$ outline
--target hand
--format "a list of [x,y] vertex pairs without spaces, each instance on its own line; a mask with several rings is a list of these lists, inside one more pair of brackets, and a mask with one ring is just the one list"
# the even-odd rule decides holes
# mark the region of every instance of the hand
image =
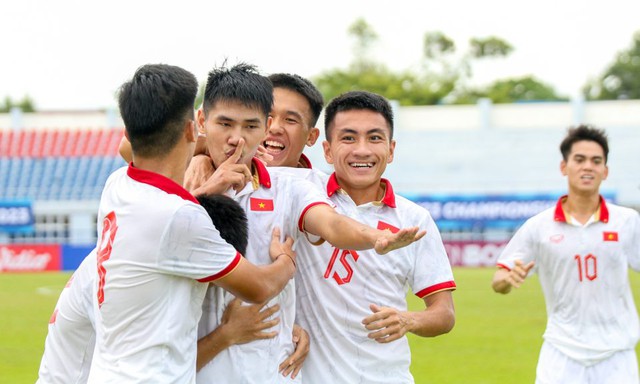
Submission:
[[289,236],[287,236],[284,243],[280,242],[280,229],[277,227],[275,227],[272,232],[272,237],[270,245],[269,252],[272,261],[276,260],[280,257],[288,257],[293,264],[294,268],[296,267],[296,253],[292,250],[293,243],[293,239]]
[[255,157],[260,160],[263,164],[268,165],[268,161],[269,162],[273,160],[273,156],[267,152],[266,148],[262,145],[259,145],[256,153]]
[[251,179],[251,173],[248,166],[238,162],[243,155],[245,143],[244,139],[240,139],[236,149],[233,154],[222,163],[204,183],[193,191],[192,194],[197,195],[224,194],[231,186],[237,192],[241,191]]
[[515,265],[509,272],[508,276],[506,278],[506,282],[517,289],[521,286],[529,272],[534,265],[534,262],[532,261],[525,265],[524,266],[522,260],[516,260]]
[[374,331],[368,334],[369,339],[374,339],[380,343],[388,343],[399,339],[409,332],[413,320],[409,317],[407,312],[401,312],[394,308],[386,307],[380,307],[371,303],[370,308],[374,314],[365,318],[362,322],[367,330]]
[[291,375],[291,379],[295,379],[301,369],[310,349],[310,341],[308,333],[301,327],[296,324],[294,324],[292,335],[295,348],[294,352],[283,362],[279,365],[279,372],[281,372],[284,377]]
[[224,312],[221,321],[221,327],[224,327],[228,339],[231,345],[242,344],[256,340],[273,338],[279,333],[276,331],[266,332],[265,330],[273,327],[279,323],[279,318],[266,320],[281,308],[277,304],[273,306],[265,308],[266,303],[261,304],[243,305],[241,300],[236,298],[229,303]]
[[377,253],[382,255],[396,249],[404,247],[420,239],[426,235],[426,230],[419,231],[419,227],[414,227],[401,229],[397,233],[392,233],[389,229],[381,231],[381,236],[376,241],[374,248]]
[[196,155],[191,160],[184,176],[184,188],[192,192],[204,184],[208,180],[215,170],[213,162],[209,156],[205,155]]

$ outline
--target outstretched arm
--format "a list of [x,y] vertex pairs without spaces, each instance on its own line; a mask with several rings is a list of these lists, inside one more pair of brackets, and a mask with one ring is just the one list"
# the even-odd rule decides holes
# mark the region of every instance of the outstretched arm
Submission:
[[511,270],[501,267],[495,272],[492,283],[492,287],[495,292],[505,294],[509,293],[513,287],[518,288],[521,286],[529,272],[534,265],[533,261],[529,262],[528,264],[524,265],[521,260],[515,260],[515,266]]
[[346,216],[337,213],[332,207],[322,204],[311,207],[304,216],[304,231],[321,237],[337,248],[360,250],[373,248],[378,254],[385,254],[395,249],[404,247],[420,239],[426,234],[425,230],[420,231],[418,227],[404,228],[395,233],[388,230],[379,230],[360,223]]
[[198,371],[207,364],[222,351],[232,345],[243,344],[256,340],[273,338],[277,335],[277,331],[266,331],[279,323],[279,318],[268,320],[267,319],[279,310],[279,305],[265,308],[265,304],[242,305],[242,300],[235,299],[230,302],[222,316],[221,324],[209,334],[198,341],[197,348],[197,356],[196,367]]
[[366,329],[370,331],[368,337],[375,340],[380,343],[388,343],[399,339],[409,332],[424,337],[432,337],[447,333],[452,329],[455,324],[455,311],[451,291],[447,290],[434,293],[424,298],[426,309],[422,311],[400,311],[394,308],[388,307],[380,307],[374,304],[369,305],[373,314],[362,321]]

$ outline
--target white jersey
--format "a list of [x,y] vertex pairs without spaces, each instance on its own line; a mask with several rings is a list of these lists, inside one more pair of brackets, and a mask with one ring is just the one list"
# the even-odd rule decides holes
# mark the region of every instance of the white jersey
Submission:
[[93,304],[96,326],[96,344],[89,382],[121,383],[126,382],[187,383],[195,381],[197,326],[207,285],[203,283],[225,276],[235,268],[241,257],[234,248],[223,240],[206,212],[189,193],[180,186],[164,176],[135,168],[131,165],[116,171],[108,179],[101,199],[98,218],[97,282],[94,286]]
[[[294,239],[296,248],[306,241],[302,227],[304,216],[308,209],[317,204],[325,204],[332,205],[325,195],[312,184],[291,176],[277,168],[267,168],[258,161],[254,161],[255,176],[253,183],[248,183],[242,191],[232,196],[246,211],[248,220],[249,236],[246,258],[256,265],[266,265],[272,262],[269,253],[272,231],[273,227],[279,227],[283,236],[290,236]],[[280,317],[280,323],[272,329],[279,333],[274,339],[258,340],[246,344],[234,345],[224,350],[198,372],[197,383],[228,383],[232,384],[251,383],[262,384],[284,382],[291,382],[290,377],[286,378],[279,373],[278,367],[293,351],[292,333],[295,317],[295,286],[293,278],[286,286],[283,291],[270,301],[267,306],[279,304],[280,310],[272,317]],[[218,287],[209,287],[203,308],[203,315],[199,325],[198,338],[202,338],[214,330],[220,323],[226,306],[234,297],[229,293]],[[299,375],[295,381],[301,380]]]
[[71,277],[61,293],[49,323],[44,352],[40,365],[38,383],[43,384],[60,383],[58,384],[86,383],[91,365],[95,341],[94,318],[92,306],[92,295],[96,272],[96,253],[94,249],[83,261]]
[[303,367],[303,383],[413,383],[413,378],[410,372],[411,354],[406,336],[389,344],[381,344],[367,337],[369,332],[362,323],[363,319],[371,315],[370,304],[395,308],[401,311],[407,311],[406,294],[409,287],[420,299],[439,291],[455,289],[452,271],[438,230],[431,216],[425,209],[394,193],[391,185],[386,179],[386,193],[382,201],[357,205],[338,185],[334,174],[330,177],[313,170],[309,176],[328,193],[338,212],[374,228],[395,230],[415,226],[428,231],[424,238],[406,247],[381,255],[372,250],[357,251],[337,249],[326,242],[317,247],[303,242],[298,249],[297,290],[297,323],[309,332],[311,343],[310,351]]
[[606,203],[601,197],[600,210],[586,225],[571,224],[571,218],[566,216],[562,208],[563,196],[554,208],[548,209],[528,220],[516,233],[498,259],[498,265],[507,269],[512,269],[518,258],[526,264],[533,260],[536,264],[531,271],[538,274],[545,299],[548,318],[544,339],[565,355],[586,365],[594,364],[622,350],[633,349],[638,341],[640,328],[637,314],[628,279],[628,265],[636,271],[640,270],[640,217],[636,211]]

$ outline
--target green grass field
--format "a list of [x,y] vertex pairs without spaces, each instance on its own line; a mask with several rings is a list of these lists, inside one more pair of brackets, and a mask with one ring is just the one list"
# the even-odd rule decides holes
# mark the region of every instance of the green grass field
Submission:
[[[491,290],[490,283],[494,269],[456,268],[454,272],[458,289],[454,294],[457,322],[451,333],[431,339],[410,336],[413,359],[412,370],[417,383],[460,384],[510,384],[533,383],[538,352],[541,345],[546,316],[541,291],[537,281],[534,277],[518,290],[508,295],[497,295]],[[58,272],[37,274],[0,274],[0,378],[2,383],[35,383],[46,334],[48,321],[60,291],[70,275]],[[640,275],[632,273],[631,280],[637,303],[640,287]],[[422,309],[422,301],[410,295],[410,308]]]

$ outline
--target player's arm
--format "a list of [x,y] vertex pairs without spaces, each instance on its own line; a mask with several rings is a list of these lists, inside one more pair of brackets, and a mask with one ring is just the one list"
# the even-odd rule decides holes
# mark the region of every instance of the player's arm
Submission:
[[495,273],[492,282],[492,287],[495,292],[505,294],[509,293],[513,287],[518,288],[522,285],[529,272],[534,265],[534,262],[532,261],[525,265],[521,260],[516,260],[515,265],[511,270],[501,265]]
[[273,261],[270,265],[257,266],[242,257],[235,269],[225,276],[217,280],[213,281],[213,283],[228,291],[237,297],[245,301],[255,303],[260,303],[265,302],[277,295],[286,285],[289,280],[293,278],[296,268],[295,260],[296,255],[292,248],[293,242],[292,238],[287,237],[284,243],[279,241],[280,235],[280,230],[276,227],[272,233],[272,240],[270,246],[269,252]]
[[266,331],[279,323],[279,318],[269,320],[267,319],[279,310],[279,305],[275,305],[270,307],[265,308],[265,304],[242,305],[242,302],[238,299],[233,299],[226,308],[223,314],[220,325],[209,334],[199,340],[197,346],[197,356],[196,367],[198,371],[207,364],[217,355],[222,351],[232,345],[243,344],[256,340],[273,338],[277,335],[277,331]]
[[373,248],[378,254],[384,254],[396,249],[406,246],[420,239],[425,235],[426,231],[420,231],[418,227],[404,228],[395,233],[388,230],[380,230],[370,227],[338,213],[331,207],[325,204],[319,204],[312,207],[305,213],[303,227],[304,231],[323,238],[337,248],[360,250]]
[[388,343],[399,339],[410,332],[422,337],[433,337],[450,332],[455,324],[455,313],[452,295],[450,289],[434,293],[424,298],[426,308],[422,311],[402,311],[389,307],[380,307],[374,304],[369,305],[374,314],[361,321],[369,332],[368,337],[380,343]]

